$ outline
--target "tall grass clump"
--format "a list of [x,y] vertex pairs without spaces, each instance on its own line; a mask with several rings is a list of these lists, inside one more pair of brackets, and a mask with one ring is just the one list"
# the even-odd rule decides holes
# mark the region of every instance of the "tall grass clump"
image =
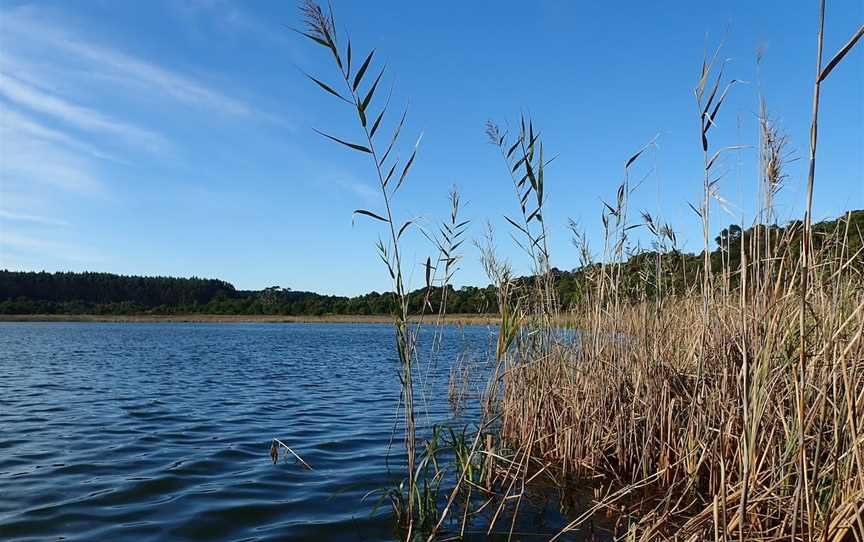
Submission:
[[[696,89],[703,167],[703,193],[700,205],[690,205],[702,222],[703,252],[696,280],[677,286],[671,276],[687,262],[677,250],[674,231],[644,211],[638,224],[628,217],[629,171],[644,149],[626,160],[624,178],[612,203],[605,203],[602,217],[605,234],[603,258],[595,264],[586,240],[575,223],[571,224],[583,261],[579,299],[561,319],[580,333],[576,344],[567,344],[550,331],[551,347],[535,351],[529,345],[538,332],[517,333],[501,375],[501,439],[513,449],[526,450],[541,463],[556,466],[561,477],[595,485],[595,505],[567,525],[562,534],[588,523],[600,509],[630,518],[618,536],[632,540],[864,540],[864,281],[859,231],[851,229],[851,215],[838,221],[836,229],[815,237],[810,223],[820,83],[864,33],[863,26],[827,65],[817,64],[805,220],[782,230],[771,227],[773,197],[785,182],[788,139],[760,107],[760,176],[763,210],[749,235],[720,236],[719,260],[712,257],[709,238],[711,204],[722,201],[716,169],[726,151],[743,149],[740,145],[713,148],[709,137],[729,88],[716,52],[703,62]],[[645,227],[654,238],[654,257],[627,259],[634,282],[621,282],[628,230]],[[519,322],[542,319],[548,305],[526,296],[501,305],[501,335],[507,337],[507,311],[516,309]],[[526,237],[525,224],[508,219]]]

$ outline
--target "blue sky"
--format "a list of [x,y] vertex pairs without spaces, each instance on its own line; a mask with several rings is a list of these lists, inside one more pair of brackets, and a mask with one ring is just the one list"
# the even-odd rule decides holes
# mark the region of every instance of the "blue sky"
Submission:
[[[0,268],[31,270],[93,270],[132,274],[218,277],[250,290],[272,285],[344,295],[388,289],[388,277],[373,249],[381,228],[364,219],[352,226],[352,209],[380,207],[374,175],[366,158],[316,136],[313,127],[356,140],[355,114],[306,80],[301,69],[332,82],[336,74],[326,51],[284,28],[299,25],[295,4],[281,1],[26,2],[2,0],[0,4]],[[771,112],[788,134],[798,160],[789,165],[789,179],[777,202],[781,220],[802,213],[817,26],[817,2],[606,2],[335,2],[339,26],[349,29],[356,52],[376,48],[395,84],[394,101],[411,104],[406,140],[424,134],[416,165],[395,203],[400,217],[421,216],[431,223],[447,214],[446,195],[454,183],[460,187],[472,237],[479,237],[486,219],[494,224],[500,249],[519,272],[529,270],[502,216],[517,209],[511,182],[495,149],[485,142],[484,123],[491,118],[504,125],[529,112],[544,135],[546,153],[559,156],[546,172],[547,212],[553,265],[569,270],[578,264],[566,227],[569,216],[579,221],[599,248],[601,198],[613,199],[627,157],[658,133],[658,144],[637,167],[634,176],[649,175],[633,197],[632,209],[648,211],[671,223],[688,249],[699,250],[699,224],[686,202],[700,198],[702,158],[693,90],[704,51],[724,38],[728,76],[748,82],[731,89],[711,145],[755,144],[758,131],[755,50],[765,47],[761,84]],[[814,211],[817,218],[833,217],[850,208],[864,208],[864,46],[858,45],[823,85]],[[726,155],[719,192],[729,205],[713,209],[712,231],[754,215],[757,153],[752,149]],[[824,55],[830,57],[864,20],[864,4],[859,0],[829,1]],[[414,287],[423,282],[420,262],[433,252],[419,233],[408,240],[405,250]],[[476,250],[467,243],[457,284],[486,284]]]

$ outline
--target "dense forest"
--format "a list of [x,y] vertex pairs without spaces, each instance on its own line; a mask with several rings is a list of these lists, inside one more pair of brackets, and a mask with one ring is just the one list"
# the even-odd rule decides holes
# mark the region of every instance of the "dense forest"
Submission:
[[[0,274],[0,314],[80,314],[123,315],[149,314],[303,315],[350,314],[388,314],[392,307],[392,294],[375,292],[355,297],[332,296],[272,286],[259,291],[237,290],[229,283],[216,279],[124,276],[106,273],[40,272],[22,272],[2,270]],[[493,288],[465,287],[457,291],[449,289],[448,311],[464,313],[476,313],[496,309],[488,303],[494,303],[495,295]],[[418,312],[426,290],[418,290],[411,295]]]
[[[0,314],[99,314],[104,315],[169,314],[282,315],[316,315],[339,314],[364,315],[389,313],[393,307],[392,292],[373,292],[355,297],[331,296],[273,286],[259,291],[236,290],[230,283],[217,279],[124,276],[106,273],[86,272],[27,272],[0,270]],[[624,287],[632,290],[634,296],[655,295],[659,284],[667,294],[677,295],[698,282],[702,256],[671,250],[662,251],[662,273],[657,273],[658,251],[636,250],[628,256],[621,269]],[[785,237],[794,249],[801,224],[796,221],[784,226],[756,226],[745,230],[734,224],[723,230],[715,239],[716,248],[711,253],[712,268],[719,271],[724,265],[736,270],[740,266],[742,250],[749,251],[754,234],[775,244]],[[855,265],[864,270],[864,257],[860,252],[864,243],[864,210],[857,210],[836,220],[814,224],[814,241],[817,250],[839,234],[844,240],[844,249]],[[488,313],[497,311],[496,290],[492,285],[484,287],[465,286],[459,289],[447,288],[447,309],[449,313]],[[571,271],[553,269],[554,280],[562,305],[567,306],[580,301],[585,282],[598,264],[589,264]],[[411,307],[414,312],[420,312],[426,292],[425,288],[411,292]],[[431,292],[430,299],[433,308],[437,308],[442,293],[439,287]]]

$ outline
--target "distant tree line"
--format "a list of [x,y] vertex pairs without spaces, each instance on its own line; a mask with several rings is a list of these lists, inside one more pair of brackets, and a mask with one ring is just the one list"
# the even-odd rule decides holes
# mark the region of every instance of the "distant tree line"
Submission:
[[[325,295],[273,286],[259,291],[238,290],[228,282],[216,279],[126,276],[106,273],[40,272],[27,272],[0,270],[0,314],[91,314],[114,315],[155,314],[297,315],[351,314],[370,315],[388,314],[393,308],[392,293],[373,292],[354,297]],[[477,313],[497,310],[494,289],[467,286],[457,290],[448,288],[448,312]],[[411,293],[411,304],[413,312],[419,312],[426,294],[425,288]],[[440,287],[430,294],[430,302],[437,307],[441,297]]]
[[[325,295],[275,286],[258,291],[238,290],[228,282],[216,279],[130,276],[92,272],[29,272],[0,270],[0,314],[80,314],[125,315],[143,314],[310,315],[342,314],[361,315],[389,314],[394,308],[392,292],[373,292],[354,297]],[[662,273],[657,273],[658,251],[633,251],[622,265],[622,286],[633,299],[654,296],[661,287],[667,295],[679,295],[699,280],[702,256],[675,251],[662,252]],[[745,230],[734,224],[721,231],[715,240],[717,247],[711,254],[712,267],[718,271],[724,266],[733,270],[738,269],[742,261],[742,245],[745,253],[755,244],[751,242],[754,235],[776,245],[787,232],[793,236],[790,246],[793,259],[800,243],[793,242],[801,223],[796,221],[784,227],[759,225]],[[864,257],[861,252],[864,227],[864,210],[859,210],[832,221],[824,221],[813,226],[816,249],[842,236],[842,248],[855,266],[864,271]],[[495,289],[492,285],[484,287],[465,286],[458,289],[447,286],[447,313],[494,313],[498,310]],[[572,271],[552,270],[557,291],[563,307],[580,302],[591,273],[600,264],[592,264]],[[421,311],[427,291],[423,288],[410,293],[410,307],[413,314]],[[428,297],[433,311],[437,310],[442,296],[441,288],[433,288]],[[523,277],[516,281],[528,281],[531,277]]]

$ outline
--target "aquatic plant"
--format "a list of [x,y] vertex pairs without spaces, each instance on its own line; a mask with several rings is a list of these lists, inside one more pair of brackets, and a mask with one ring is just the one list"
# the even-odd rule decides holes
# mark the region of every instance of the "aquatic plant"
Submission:
[[[389,137],[384,137],[385,115],[389,112],[392,90],[383,103],[375,102],[386,66],[381,67],[376,76],[367,76],[374,65],[375,49],[356,58],[350,38],[346,37],[343,49],[331,5],[326,11],[312,0],[308,0],[300,6],[305,27],[297,32],[330,51],[345,89],[340,90],[307,73],[308,78],[324,91],[350,106],[356,114],[363,140],[358,143],[317,130],[322,136],[340,145],[370,158],[378,182],[383,210],[356,209],[353,214],[384,223],[387,240],[379,239],[376,249],[392,280],[394,309],[392,314],[396,338],[396,348],[400,362],[401,407],[404,414],[404,442],[406,453],[406,480],[385,493],[390,499],[399,522],[406,528],[406,539],[411,539],[415,527],[426,528],[437,518],[437,490],[441,480],[437,469],[430,475],[429,462],[435,459],[434,453],[427,453],[418,462],[415,402],[415,373],[419,330],[422,323],[409,320],[411,301],[406,281],[401,245],[402,236],[409,228],[418,226],[416,217],[397,222],[393,203],[398,191],[406,180],[417,155],[421,137],[417,139],[406,162],[400,163],[398,152],[407,115],[407,107],[401,112]],[[469,221],[459,219],[460,201],[458,191],[455,187],[450,194],[451,210],[449,222],[442,223],[438,235],[423,231],[438,251],[435,261],[430,256],[425,263],[425,290],[419,314],[432,307],[430,299],[435,285],[441,293],[438,308],[439,318],[445,315],[448,286],[456,270],[459,257],[457,252]]]

